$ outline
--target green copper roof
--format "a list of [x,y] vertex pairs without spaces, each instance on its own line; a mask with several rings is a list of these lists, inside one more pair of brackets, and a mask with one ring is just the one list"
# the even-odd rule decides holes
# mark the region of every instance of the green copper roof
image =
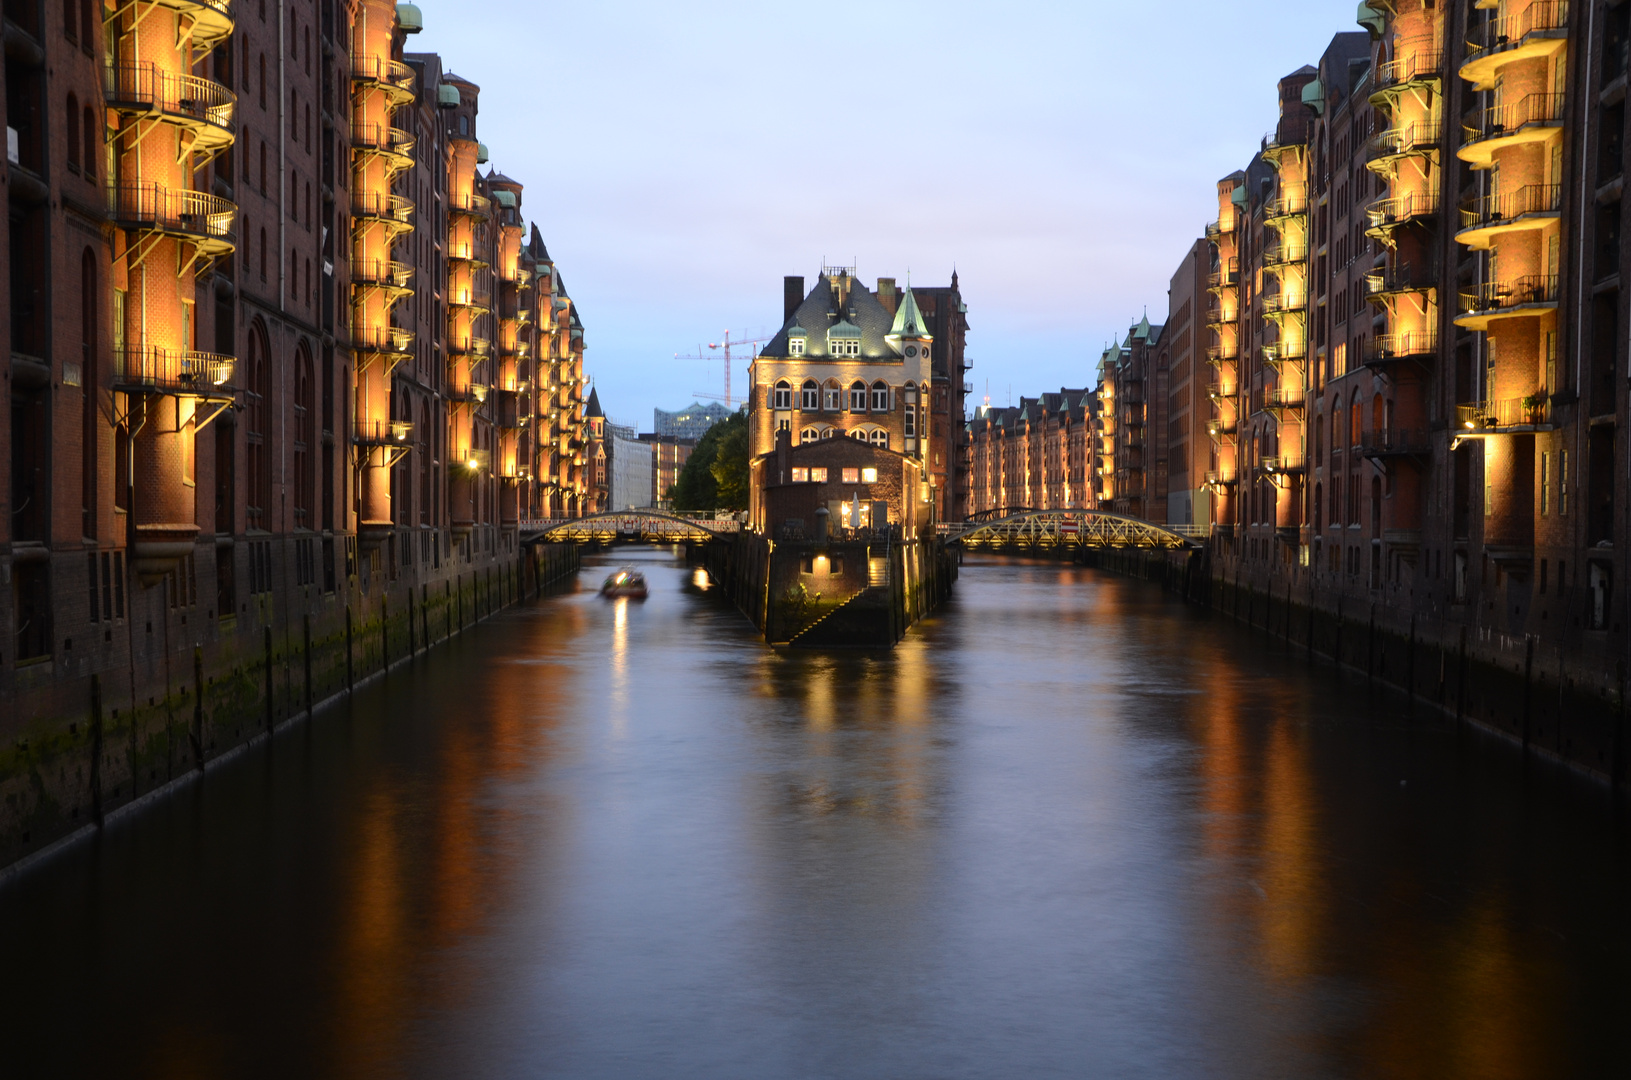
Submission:
[[910,286],[908,286],[895,316],[889,336],[898,337],[931,338],[927,323],[920,310]]
[[1148,340],[1150,336],[1151,326],[1146,313],[1142,318],[1140,322],[1133,332],[1133,336],[1142,340]]
[[1369,3],[1363,2],[1358,5],[1356,17],[1357,23],[1368,30],[1373,38],[1380,38],[1385,30],[1386,22],[1386,15],[1374,7]]
[[477,142],[477,164],[485,164],[489,159],[489,152],[484,143]]
[[404,33],[413,34],[421,32],[423,28],[423,17],[419,8],[411,3],[398,3],[396,8],[398,23]]
[[859,340],[862,336],[860,328],[845,320],[840,320],[829,328],[828,335],[829,339]]
[[437,88],[437,102],[439,107],[457,107],[461,100],[458,88],[452,84],[440,83]]
[[1325,104],[1325,89],[1321,80],[1317,78],[1304,86],[1301,97],[1303,104],[1311,109],[1317,115],[1323,115]]

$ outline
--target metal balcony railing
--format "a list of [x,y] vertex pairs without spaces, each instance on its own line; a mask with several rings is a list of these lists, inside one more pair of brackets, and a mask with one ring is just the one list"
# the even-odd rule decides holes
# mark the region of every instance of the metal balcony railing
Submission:
[[1523,398],[1476,402],[1456,405],[1458,435],[1484,433],[1517,432],[1549,429],[1552,425],[1552,411],[1550,399],[1546,395],[1538,394]]
[[1569,13],[1569,0],[1533,0],[1526,8],[1516,14],[1493,19],[1477,30],[1468,42],[1466,61],[1471,62],[1482,58],[1487,54],[1520,46],[1531,34],[1566,30]]
[[1435,330],[1379,335],[1366,341],[1362,361],[1368,366],[1382,366],[1406,359],[1428,357],[1437,354],[1438,335]]
[[479,337],[470,336],[459,338],[452,338],[449,343],[449,353],[456,355],[467,355],[482,358],[488,357],[491,350],[491,343],[489,339]]
[[1215,438],[1219,438],[1234,435],[1236,428],[1235,421],[1223,418],[1219,418],[1208,421],[1207,428],[1209,435]]
[[1430,265],[1404,263],[1388,267],[1365,276],[1365,293],[1367,297],[1379,297],[1403,293],[1424,291],[1436,287],[1436,269]]
[[1460,312],[1464,315],[1488,313],[1527,306],[1555,304],[1558,298],[1558,277],[1554,275],[1525,275],[1508,281],[1481,284],[1475,292],[1461,292],[1460,297]]
[[[1443,49],[1435,44],[1425,47],[1418,45],[1407,55],[1377,65],[1373,83],[1373,91],[1378,92],[1429,79],[1437,78],[1443,65],[1444,55]],[[1412,49],[1411,43],[1405,41],[1400,48]]]
[[192,351],[170,350],[152,346],[128,346],[114,350],[114,387],[126,392],[137,390],[185,395],[211,395],[230,394],[230,384],[235,371],[235,358],[227,355]]
[[1529,94],[1515,103],[1500,105],[1468,114],[1464,121],[1464,145],[1510,135],[1529,125],[1557,126],[1562,123],[1566,95],[1554,93]]
[[1222,288],[1235,286],[1238,282],[1239,266],[1239,261],[1237,257],[1231,257],[1211,270],[1207,284],[1212,288]]
[[1263,314],[1270,315],[1305,311],[1307,304],[1307,296],[1303,290],[1283,290],[1277,293],[1265,294],[1260,298]]
[[408,64],[385,57],[374,57],[362,55],[353,55],[350,75],[354,80],[398,92],[392,96],[404,94],[411,98],[415,88],[415,72]]
[[471,192],[454,192],[449,197],[449,207],[453,213],[485,218],[490,215],[491,202],[487,197]]
[[1371,229],[1386,229],[1404,224],[1412,220],[1437,214],[1439,207],[1439,197],[1436,190],[1409,193],[1391,198],[1383,198],[1372,202],[1366,208],[1368,222]]
[[1236,484],[1236,478],[1231,475],[1224,475],[1221,471],[1215,470],[1206,471],[1206,485],[1214,487],[1221,487],[1232,486]]
[[1266,218],[1275,219],[1304,214],[1308,207],[1307,187],[1303,184],[1284,184],[1275,196],[1265,204],[1264,213]]
[[414,136],[398,128],[377,124],[354,124],[351,131],[351,144],[354,149],[383,154],[400,159],[410,164],[416,143]]
[[1304,242],[1288,243],[1283,241],[1267,245],[1262,252],[1262,264],[1265,268],[1298,264],[1306,262],[1308,255],[1308,247]]
[[1281,474],[1295,474],[1302,473],[1306,467],[1302,456],[1279,455],[1281,456],[1264,456],[1259,459],[1259,467],[1263,473],[1270,475]]
[[1369,430],[1361,433],[1360,452],[1371,457],[1402,456],[1425,454],[1429,449],[1428,432],[1424,429],[1385,428],[1381,430]]
[[409,264],[396,261],[376,259],[352,260],[351,269],[353,282],[358,284],[403,289],[409,288],[413,275],[413,267]]
[[404,225],[410,224],[415,207],[413,202],[407,198],[386,193],[358,192],[353,194],[351,204],[353,217],[364,219],[378,219]]
[[1275,410],[1301,409],[1306,406],[1306,395],[1304,391],[1296,391],[1277,388],[1268,388],[1263,391],[1263,404],[1266,409]]
[[364,351],[399,355],[411,353],[416,335],[412,330],[395,327],[366,327],[353,330],[353,347]]
[[1210,241],[1216,242],[1224,236],[1232,234],[1236,228],[1234,219],[1232,218],[1211,222],[1205,226],[1205,237]]
[[1261,350],[1264,363],[1272,365],[1290,362],[1298,362],[1306,358],[1307,350],[1306,340],[1293,340],[1272,342],[1264,345]]
[[1442,120],[1428,120],[1386,129],[1372,136],[1366,146],[1366,159],[1373,162],[1387,158],[1425,152],[1440,145],[1443,134]]
[[110,214],[121,227],[136,230],[149,230],[201,239],[223,241],[228,248],[233,237],[237,209],[234,203],[205,192],[170,189],[156,183],[122,183],[108,188]]
[[1206,353],[1208,362],[1212,364],[1218,364],[1237,361],[1239,352],[1238,345],[1219,345],[1210,345]]
[[207,125],[229,135],[234,131],[236,97],[227,87],[206,78],[169,72],[150,62],[121,61],[103,68],[104,92],[109,105],[119,111],[128,112],[133,107],[183,121]]
[[1465,230],[1491,226],[1532,215],[1554,216],[1561,211],[1562,186],[1558,184],[1533,184],[1524,186],[1512,192],[1486,196],[1465,201],[1461,206],[1461,228]]
[[406,421],[355,419],[353,429],[353,439],[356,444],[373,446],[384,445],[407,444],[413,429],[413,423]]

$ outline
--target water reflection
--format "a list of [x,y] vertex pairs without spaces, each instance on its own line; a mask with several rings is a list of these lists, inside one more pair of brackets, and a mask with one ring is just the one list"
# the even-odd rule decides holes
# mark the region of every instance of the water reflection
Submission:
[[[1622,1074],[1626,1069],[1627,863],[1617,817],[1590,790],[1399,709],[1396,701],[1135,583],[1058,565],[971,561],[949,606],[887,654],[776,654],[673,552],[649,549],[591,561],[580,585],[498,618],[303,729],[0,892],[0,1031],[17,1075],[618,1077],[1381,1076],[1434,1078]],[[592,590],[608,564],[637,563],[653,588],[648,602],[604,601]]]

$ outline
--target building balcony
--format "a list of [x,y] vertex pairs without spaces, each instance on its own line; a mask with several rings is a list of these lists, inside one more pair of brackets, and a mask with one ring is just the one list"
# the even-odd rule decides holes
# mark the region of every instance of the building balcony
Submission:
[[235,138],[236,96],[224,86],[211,80],[188,74],[172,73],[151,62],[119,62],[103,69],[104,93],[108,107],[127,120],[156,120],[181,128],[183,148],[210,158],[231,146]]
[[1566,0],[1533,0],[1524,10],[1512,15],[1491,19],[1482,27],[1473,30],[1460,71],[1461,77],[1474,84],[1476,90],[1492,89],[1499,69],[1512,62],[1550,56],[1566,45],[1569,4]]
[[1293,339],[1269,343],[1262,346],[1261,353],[1263,363],[1270,366],[1276,366],[1287,363],[1300,363],[1307,358],[1307,340]]
[[1282,140],[1278,134],[1268,134],[1264,139],[1261,154],[1262,158],[1277,170],[1285,157],[1301,155],[1306,149],[1306,143]]
[[412,293],[411,283],[414,271],[410,264],[391,260],[371,259],[362,259],[351,261],[351,276],[353,285],[362,289],[383,291],[395,298]]
[[1205,482],[1207,487],[1216,488],[1224,488],[1236,486],[1237,480],[1233,475],[1226,475],[1220,471],[1212,470],[1205,473]]
[[414,71],[409,65],[386,57],[376,57],[357,55],[352,58],[351,77],[354,83],[368,89],[376,89],[384,92],[388,99],[395,105],[402,105],[414,100],[416,79]]
[[1386,240],[1394,230],[1411,223],[1431,219],[1438,214],[1440,205],[1437,189],[1375,200],[1365,208],[1368,222],[1367,235]]
[[353,442],[360,446],[376,446],[407,445],[413,429],[413,423],[406,421],[374,420],[356,419],[353,428]]
[[1209,399],[1215,403],[1235,397],[1236,388],[1233,382],[1214,377],[1206,382],[1206,392]]
[[1554,429],[1550,399],[1544,395],[1539,394],[1524,398],[1476,402],[1456,406],[1456,438],[1475,438],[1488,435],[1515,434],[1549,431]]
[[1371,101],[1374,106],[1386,107],[1403,92],[1411,90],[1434,90],[1441,81],[1444,54],[1442,48],[1418,48],[1410,54],[1378,65],[1373,75]]
[[173,350],[150,346],[127,346],[114,351],[113,388],[124,393],[145,393],[183,397],[214,398],[233,398],[231,383],[235,370],[235,357],[221,354]]
[[1238,283],[1239,269],[1239,258],[1231,257],[1212,269],[1209,275],[1208,282],[1209,289],[1216,290],[1235,287]]
[[489,199],[473,192],[456,192],[449,195],[449,208],[451,215],[485,220],[491,216],[491,203]]
[[1476,331],[1486,330],[1490,323],[1505,318],[1535,316],[1556,309],[1558,297],[1558,277],[1554,275],[1525,275],[1508,281],[1485,283],[1472,292],[1462,292],[1459,297],[1459,314],[1455,320],[1456,325]]
[[1403,294],[1426,292],[1436,289],[1436,269],[1430,265],[1404,263],[1386,267],[1365,276],[1365,294],[1367,298],[1382,299]]
[[1205,226],[1205,237],[1211,242],[1216,243],[1224,237],[1231,235],[1235,232],[1235,221],[1232,217],[1210,223]]
[[472,240],[448,241],[446,257],[450,263],[477,268],[486,268],[490,266],[490,262],[481,257],[481,251]]
[[1302,184],[1286,184],[1264,205],[1264,215],[1266,224],[1275,225],[1286,220],[1306,215],[1308,207],[1307,188]]
[[351,131],[351,145],[361,158],[379,157],[384,159],[391,171],[401,171],[412,167],[416,139],[407,132],[397,128],[379,124],[355,124]]
[[1262,313],[1266,316],[1271,317],[1306,311],[1307,297],[1305,292],[1299,289],[1283,289],[1276,293],[1261,295],[1260,300]]
[[1422,457],[1428,453],[1430,445],[1427,431],[1422,429],[1385,428],[1387,429],[1363,431],[1359,450],[1366,458],[1383,459],[1391,457]]
[[1207,429],[1209,436],[1216,440],[1232,438],[1236,430],[1236,422],[1230,419],[1222,418],[1208,420]]
[[489,339],[471,336],[452,338],[448,344],[448,350],[451,355],[469,356],[479,358],[485,358],[490,355],[491,343]]
[[364,192],[352,194],[351,210],[354,235],[359,235],[375,227],[383,227],[388,240],[393,240],[398,236],[412,230],[412,219],[415,207],[411,200],[395,195]]
[[1367,144],[1365,154],[1367,168],[1379,173],[1386,173],[1398,159],[1413,156],[1424,156],[1437,151],[1444,135],[1442,120],[1426,120],[1384,129],[1372,136]]
[[396,327],[365,327],[354,329],[352,339],[353,350],[363,355],[358,368],[365,367],[375,359],[382,360],[388,371],[412,356],[415,338],[414,331]]
[[164,8],[190,20],[189,35],[192,46],[202,55],[230,37],[234,29],[234,15],[231,0],[151,0],[156,6]]
[[1259,459],[1258,469],[1262,474],[1271,478],[1280,475],[1300,475],[1306,472],[1306,465],[1304,459],[1300,456],[1265,456]]
[[134,232],[166,235],[195,244],[201,257],[214,258],[230,254],[234,249],[235,220],[237,209],[234,203],[207,193],[183,189],[171,189],[157,183],[121,183],[108,189],[110,215],[117,226]]
[[1239,352],[1237,344],[1223,345],[1210,345],[1206,351],[1207,363],[1214,365],[1237,362]]
[[1305,242],[1287,242],[1282,240],[1266,246],[1262,253],[1261,262],[1264,269],[1271,269],[1280,267],[1299,266],[1306,263],[1308,256],[1308,248]]
[[450,308],[463,309],[476,314],[488,314],[492,309],[491,296],[471,285],[450,286],[447,292],[447,303]]
[[1566,95],[1553,93],[1529,94],[1516,102],[1473,112],[1465,118],[1463,143],[1456,153],[1459,158],[1478,168],[1492,166],[1496,151],[1519,145],[1546,141],[1561,133]]
[[1559,219],[1562,199],[1562,188],[1560,184],[1538,185],[1524,186],[1513,192],[1472,199],[1463,203],[1460,210],[1461,228],[1455,237],[1458,242],[1476,250],[1488,249],[1493,239],[1502,234],[1540,229]]
[[1437,357],[1438,337],[1436,330],[1379,335],[1367,340],[1363,355],[1363,364],[1374,369],[1385,369],[1394,364],[1406,361],[1425,363]]
[[1306,408],[1306,392],[1299,390],[1295,391],[1278,388],[1268,388],[1263,391],[1263,407],[1269,411],[1279,414],[1288,411],[1300,411]]

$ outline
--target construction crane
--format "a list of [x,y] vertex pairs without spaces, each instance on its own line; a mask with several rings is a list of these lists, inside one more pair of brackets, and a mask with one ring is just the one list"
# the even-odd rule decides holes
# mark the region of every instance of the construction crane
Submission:
[[[723,355],[724,365],[724,396],[694,392],[699,399],[722,400],[729,410],[735,407],[731,385],[731,374],[734,357],[733,350],[747,349],[751,360],[756,354],[757,346],[767,341],[767,337],[748,337],[749,332],[726,331],[722,342],[708,344],[707,349]],[[675,355],[676,360],[709,360],[715,358],[703,352],[700,344],[696,354],[687,356]],[[739,334],[735,339],[732,334]]]

